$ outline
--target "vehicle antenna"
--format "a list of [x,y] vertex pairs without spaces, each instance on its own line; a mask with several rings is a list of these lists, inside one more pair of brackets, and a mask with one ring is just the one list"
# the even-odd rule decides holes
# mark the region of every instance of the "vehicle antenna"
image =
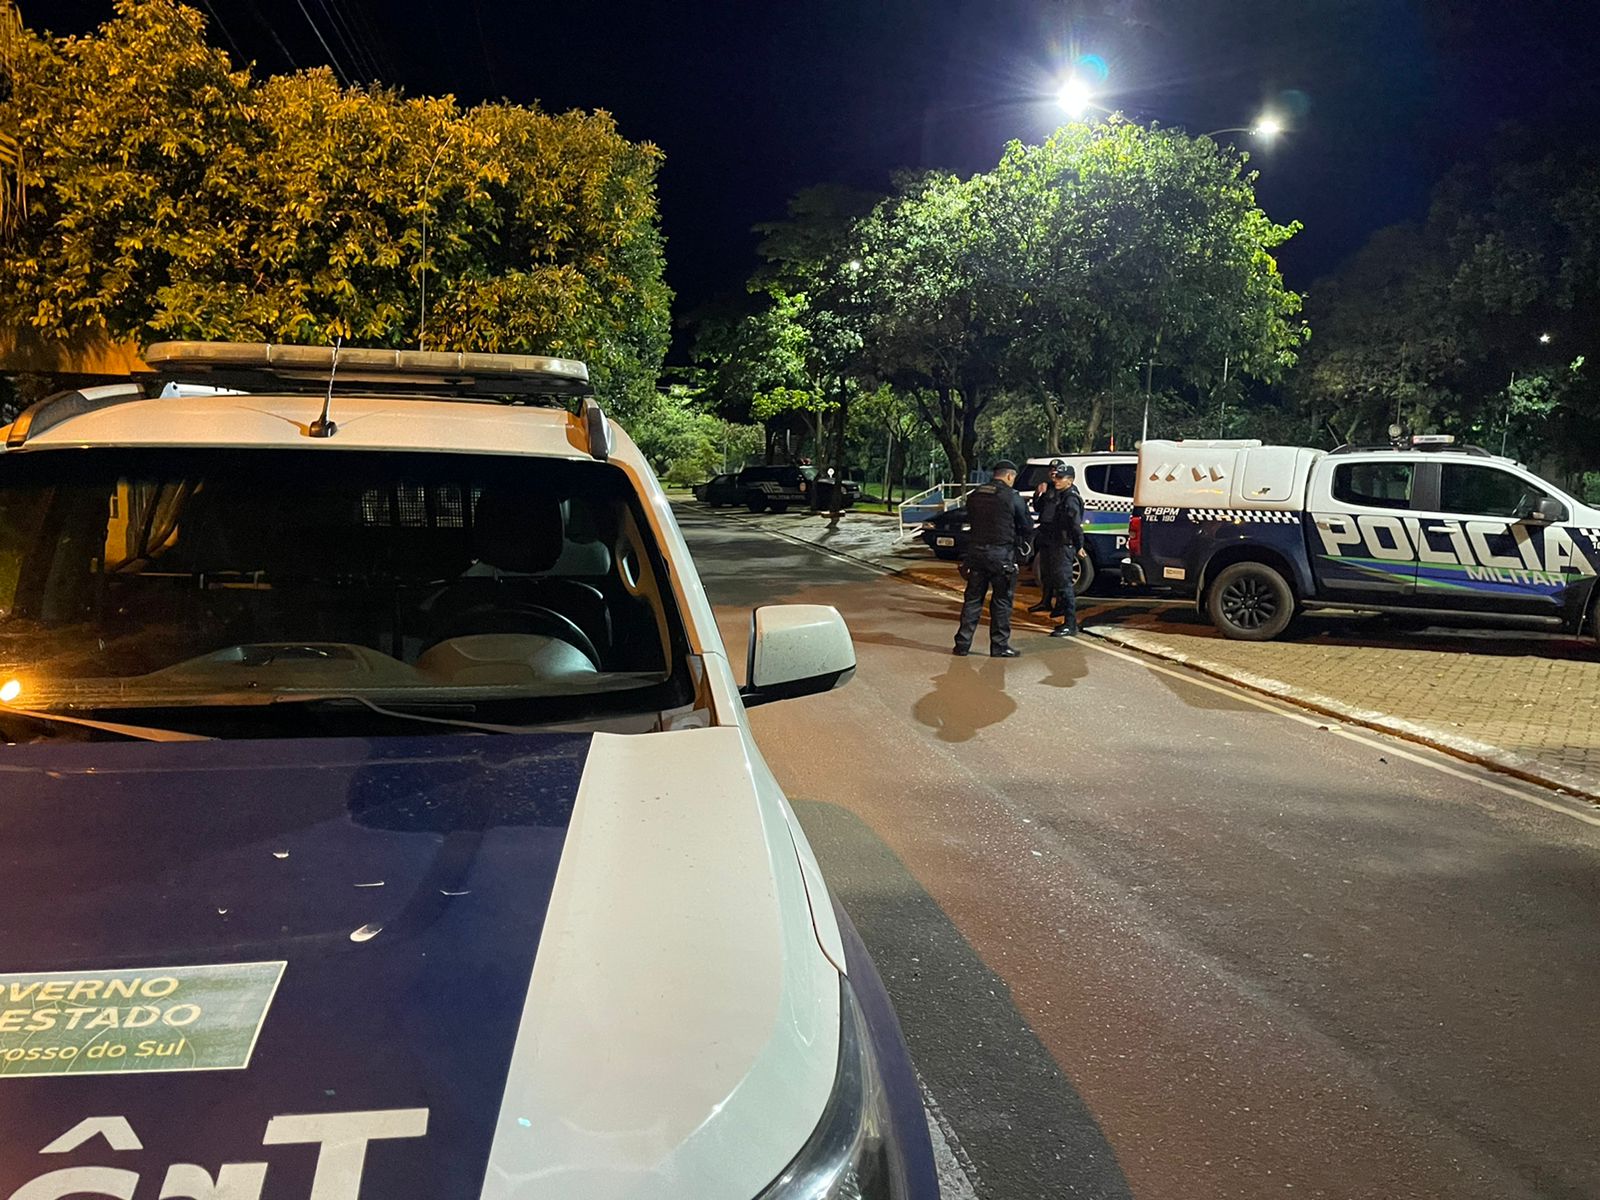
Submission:
[[339,356],[342,345],[342,336],[336,338],[326,397],[320,417],[309,426],[308,435],[315,438],[329,438],[337,432],[337,425],[330,420],[331,403]]

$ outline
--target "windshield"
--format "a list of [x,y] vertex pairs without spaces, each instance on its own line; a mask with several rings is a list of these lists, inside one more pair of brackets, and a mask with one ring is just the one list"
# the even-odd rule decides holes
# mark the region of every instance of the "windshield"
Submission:
[[438,453],[186,449],[32,451],[0,457],[0,695],[19,709],[77,712],[252,707],[338,696],[384,705],[432,704],[434,712],[523,724],[662,710],[684,703],[688,691],[685,642],[660,559],[628,480],[619,469],[602,463]]

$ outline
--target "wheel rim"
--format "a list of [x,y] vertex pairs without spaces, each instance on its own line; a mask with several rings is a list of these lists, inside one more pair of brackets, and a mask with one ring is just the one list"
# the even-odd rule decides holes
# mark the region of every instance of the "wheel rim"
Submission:
[[1241,629],[1254,630],[1262,628],[1278,616],[1281,603],[1275,590],[1257,576],[1243,575],[1229,583],[1223,590],[1221,607],[1224,617],[1232,624]]

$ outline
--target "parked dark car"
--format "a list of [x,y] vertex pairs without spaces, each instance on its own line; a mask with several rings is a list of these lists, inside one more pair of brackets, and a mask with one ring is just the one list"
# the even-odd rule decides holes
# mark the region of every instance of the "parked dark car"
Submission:
[[[818,484],[816,467],[795,465],[763,465],[748,467],[736,474],[719,474],[694,489],[695,497],[711,507],[744,506],[754,513],[767,512],[782,513],[795,506],[809,505]],[[837,485],[842,489],[841,507],[849,508],[861,496],[862,486],[856,481],[840,480]],[[824,480],[821,499],[824,504],[830,501]]]
[[[819,508],[830,508],[833,500],[828,491],[830,480],[820,479],[818,469],[812,466],[804,466],[799,469],[807,480],[820,489],[816,502]],[[849,509],[858,501],[863,491],[862,484],[855,480],[835,478],[832,482],[842,490],[839,499],[839,507]]]
[[712,507],[735,506],[745,503],[745,494],[735,473],[717,474],[706,482],[696,486],[693,491],[696,498]]
[[752,513],[769,512],[782,513],[790,507],[809,503],[811,483],[803,468],[795,465],[749,466],[739,473],[738,480],[742,501]]
[[945,560],[958,560],[963,556],[970,529],[966,507],[962,505],[938,514],[922,524],[919,537],[938,558]]

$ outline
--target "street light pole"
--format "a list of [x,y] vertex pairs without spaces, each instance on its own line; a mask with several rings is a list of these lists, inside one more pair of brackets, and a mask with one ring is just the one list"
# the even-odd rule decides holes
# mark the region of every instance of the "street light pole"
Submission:
[[1153,369],[1156,363],[1153,352],[1146,363],[1147,369],[1146,391],[1141,440],[1148,440],[1153,374]]
[[1225,354],[1224,364],[1221,383],[1219,387],[1220,401],[1218,435],[1219,439],[1225,436],[1226,387],[1229,371],[1231,354]]
[[1501,458],[1506,455],[1510,421],[1514,402],[1514,387],[1516,380],[1516,371],[1512,370],[1508,384],[1508,396],[1502,434],[1502,443],[1500,451]]

